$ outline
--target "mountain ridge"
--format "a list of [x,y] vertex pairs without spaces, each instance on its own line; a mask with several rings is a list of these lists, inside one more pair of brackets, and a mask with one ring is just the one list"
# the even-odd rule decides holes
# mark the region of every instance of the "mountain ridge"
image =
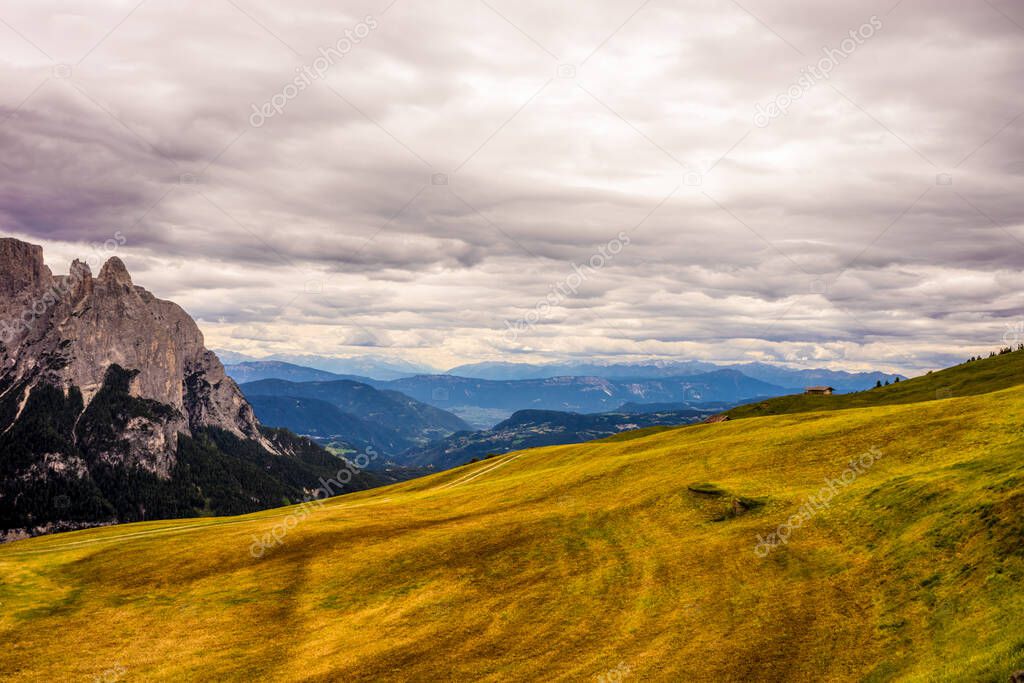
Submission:
[[591,376],[612,379],[650,379],[699,374],[721,370],[736,370],[752,378],[787,387],[800,387],[816,384],[830,384],[842,392],[866,389],[880,381],[892,380],[896,376],[905,379],[902,375],[877,371],[853,372],[820,368],[798,368],[761,362],[725,363],[686,360],[678,361],[639,361],[632,363],[598,363],[590,362],[531,364],[526,363],[488,362],[460,365],[448,370],[447,374],[472,378],[499,380],[514,379],[543,379],[561,376]]
[[634,380],[579,376],[556,377],[532,380],[485,380],[439,375],[418,376],[393,380],[385,385],[431,405],[448,407],[457,414],[456,407],[466,405],[479,408],[502,409],[512,412],[528,408],[568,412],[593,413],[614,411],[625,402],[712,401],[736,402],[746,397],[783,395],[797,390],[763,382],[729,369],[720,369],[699,375]]
[[269,363],[283,363],[307,368],[345,377],[361,377],[383,381],[420,374],[439,372],[436,368],[423,364],[377,355],[367,355],[348,357],[334,357],[305,354],[275,353],[268,356],[260,357],[229,351],[219,351],[227,365]]

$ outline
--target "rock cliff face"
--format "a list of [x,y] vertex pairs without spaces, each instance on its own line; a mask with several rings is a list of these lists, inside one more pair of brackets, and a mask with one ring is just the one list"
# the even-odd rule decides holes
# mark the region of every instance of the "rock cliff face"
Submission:
[[110,258],[94,278],[88,265],[76,259],[67,275],[54,275],[45,264],[41,247],[7,237],[0,242],[0,531],[18,528],[37,531],[86,524],[210,512],[240,512],[284,503],[313,488],[319,474],[336,472],[341,462],[309,442],[297,449],[289,440],[297,437],[261,429],[251,407],[215,355],[205,348],[202,333],[189,315],[176,304],[158,299],[134,282],[120,258]]
[[7,384],[6,391],[20,392],[22,402],[40,382],[58,387],[66,394],[72,386],[81,390],[85,408],[102,386],[109,366],[116,365],[136,373],[131,381],[130,394],[137,398],[155,401],[177,411],[160,424],[146,425],[139,419],[131,428],[137,432],[158,431],[149,437],[151,458],[142,457],[139,464],[165,476],[177,444],[176,435],[207,427],[221,428],[240,438],[257,440],[273,450],[261,433],[253,411],[214,354],[205,348],[202,333],[187,313],[174,303],[160,300],[141,287],[135,286],[122,260],[112,256],[94,279],[87,264],[75,260],[68,276],[53,276],[44,263],[41,247],[3,237],[0,243],[0,386]]

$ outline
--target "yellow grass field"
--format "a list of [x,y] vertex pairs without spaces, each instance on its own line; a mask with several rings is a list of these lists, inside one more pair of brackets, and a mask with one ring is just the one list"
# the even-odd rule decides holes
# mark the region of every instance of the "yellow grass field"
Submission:
[[[565,681],[1006,681],[1024,662],[1024,386],[979,395],[909,404],[770,416],[675,429],[644,436],[513,453],[403,484],[332,499],[299,520],[293,507],[240,517],[132,524],[32,539],[0,547],[0,680]],[[835,479],[830,504],[793,524],[786,545],[755,547],[826,486]],[[287,533],[258,559],[249,552],[254,540],[278,526]]]

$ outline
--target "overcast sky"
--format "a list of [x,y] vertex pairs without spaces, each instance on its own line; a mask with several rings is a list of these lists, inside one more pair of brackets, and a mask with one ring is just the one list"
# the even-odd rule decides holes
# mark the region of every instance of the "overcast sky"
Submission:
[[1009,0],[715,1],[388,0],[359,2],[2,0],[0,15],[0,232],[43,244],[56,271],[80,255],[97,268],[111,249],[125,260],[137,283],[184,306],[199,322],[210,346],[248,353],[382,354],[444,367],[479,360],[541,361],[577,357],[788,361],[799,365],[920,371],[1024,338],[1024,3]]

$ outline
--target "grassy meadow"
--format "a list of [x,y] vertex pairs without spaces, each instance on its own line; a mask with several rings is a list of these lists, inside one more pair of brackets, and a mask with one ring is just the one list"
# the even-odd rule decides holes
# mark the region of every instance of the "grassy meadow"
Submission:
[[[1006,681],[1024,662],[1024,392],[1017,379],[989,393],[953,389],[952,398],[740,419],[584,444],[517,452],[394,486],[332,499],[302,515],[289,507],[240,517],[131,524],[32,539],[0,547],[0,679],[6,680],[561,681],[797,680],[802,681]],[[828,484],[837,481],[829,504],[791,527],[787,543],[756,548]],[[1020,363],[1023,353],[964,366],[976,373]],[[287,533],[256,559],[250,546],[275,528]]]
[[987,393],[1024,383],[1024,352],[1018,351],[969,362],[923,376],[860,392],[829,396],[799,394],[780,397],[736,407],[726,412],[732,419],[799,412],[809,412],[911,403]]

